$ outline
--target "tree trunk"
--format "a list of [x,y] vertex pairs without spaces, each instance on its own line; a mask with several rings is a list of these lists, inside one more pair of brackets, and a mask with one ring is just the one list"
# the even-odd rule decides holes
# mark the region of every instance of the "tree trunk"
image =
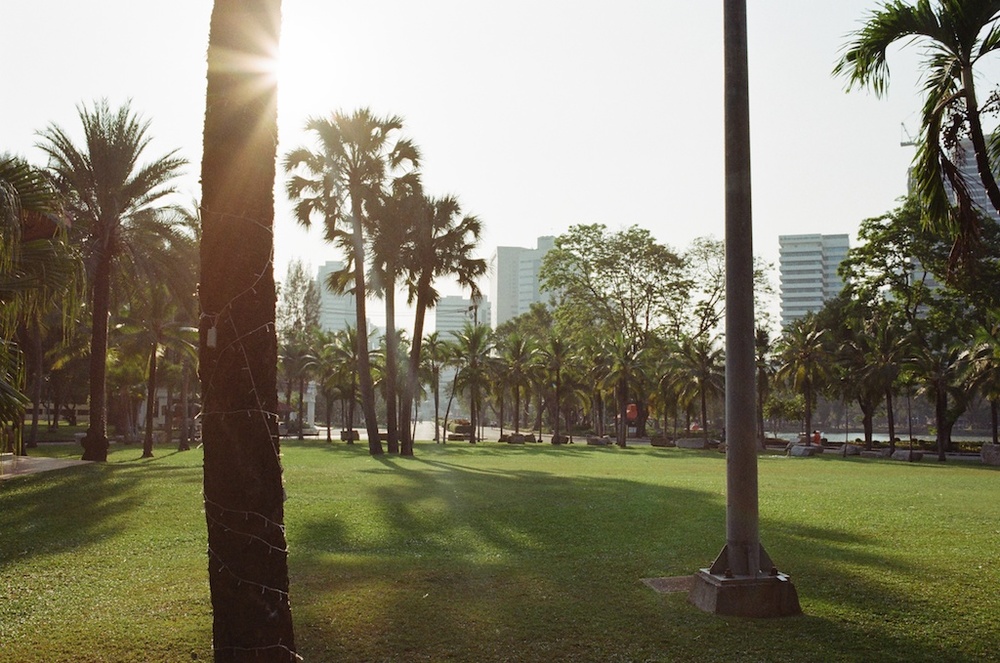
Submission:
[[627,405],[628,385],[626,379],[622,378],[619,382],[618,391],[618,399],[619,411],[617,433],[617,443],[619,447],[626,448],[627,430]]
[[[417,286],[417,294],[415,302],[415,315],[412,340],[402,392],[402,402],[400,410],[402,417],[401,426],[404,430],[401,442],[401,455],[408,456],[413,456],[413,435],[410,430],[410,409],[414,399],[417,386],[423,338],[423,331],[428,303],[428,294],[430,283],[430,273],[420,275]],[[437,384],[435,382],[435,434],[434,441],[438,442],[437,415],[438,401]]]
[[157,401],[156,397],[157,365],[157,353],[158,343],[154,341],[151,348],[149,362],[147,388],[147,397],[145,423],[144,440],[142,458],[153,457],[153,436],[154,408]]
[[297,439],[302,440],[304,439],[304,427],[305,423],[304,418],[304,397],[305,379],[301,372],[299,376],[298,393],[299,397],[298,410],[298,432]]
[[181,415],[182,427],[180,433],[179,440],[178,451],[185,451],[190,450],[190,439],[192,431],[189,408],[189,379],[187,361],[182,358],[181,401],[182,417]]
[[1000,400],[996,399],[990,399],[991,413],[992,443],[995,445],[1000,444],[1000,436],[998,436],[998,432],[1000,420]]
[[966,113],[970,124],[970,134],[981,182],[995,210],[1000,212],[1000,192],[990,164],[990,160],[981,122],[974,84],[974,73],[971,65],[962,68],[962,79],[965,90]]
[[[385,283],[386,341],[386,383],[387,445],[389,454],[399,454],[399,413],[397,405],[399,399],[398,380],[398,351],[395,326],[395,279],[390,276],[391,283]],[[408,419],[404,414],[403,419]],[[404,433],[404,438],[409,436]]]
[[368,438],[369,454],[380,455],[384,453],[379,436],[374,387],[371,371],[368,343],[368,331],[366,313],[365,254],[362,220],[362,192],[351,190],[352,216],[352,249],[353,255],[356,314],[356,350],[361,401]]
[[895,453],[895,428],[892,393],[891,389],[886,388],[886,402],[887,424],[888,429],[890,453]]
[[98,258],[92,288],[92,330],[89,363],[89,399],[90,419],[87,432],[82,442],[84,449],[82,460],[106,462],[109,446],[107,433],[106,366],[108,343],[108,325],[110,305],[110,283],[111,257],[106,246],[98,248]]
[[946,431],[947,411],[947,394],[944,385],[937,385],[935,392],[935,413],[937,432],[936,437],[936,441],[938,453],[938,459],[941,463],[946,461],[947,440],[950,429]]
[[275,80],[270,72],[252,63],[276,57],[280,20],[280,0],[214,0],[208,51],[208,79],[201,178],[203,190],[200,297],[200,346],[203,407],[204,499],[208,536],[209,580],[213,610],[213,647],[216,663],[254,660],[297,661],[290,605],[286,542],[283,521],[283,494],[277,421],[277,344],[274,327],[276,294],[273,276],[273,196],[277,137]]

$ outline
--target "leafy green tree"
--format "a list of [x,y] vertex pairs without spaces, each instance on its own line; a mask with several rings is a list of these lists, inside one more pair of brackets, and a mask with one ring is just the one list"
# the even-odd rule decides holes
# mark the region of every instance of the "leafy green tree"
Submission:
[[95,103],[92,108],[82,106],[78,108],[85,140],[79,145],[59,126],[51,124],[42,132],[40,147],[49,157],[49,164],[63,193],[75,226],[85,234],[84,247],[90,285],[91,334],[90,373],[90,425],[83,443],[85,460],[106,461],[108,449],[106,391],[109,316],[111,312],[113,272],[116,262],[140,269],[142,261],[126,260],[141,255],[142,250],[133,240],[137,228],[165,222],[161,217],[164,198],[174,192],[173,181],[186,161],[171,152],[142,164],[151,142],[150,123],[134,113],[128,103],[114,110],[104,99]]
[[[687,281],[690,285],[689,321],[684,331],[693,338],[720,333],[725,314],[725,245],[723,241],[709,236],[694,239],[683,255]],[[771,267],[762,259],[755,259],[753,272],[755,301],[758,314],[758,324],[766,325],[767,307],[765,302],[774,292],[768,276]]]
[[[982,104],[976,90],[977,66],[1000,47],[999,15],[1000,3],[995,0],[919,0],[914,4],[894,0],[884,3],[866,17],[863,27],[853,34],[834,70],[834,74],[847,76],[849,87],[869,88],[880,96],[887,92],[889,81],[888,53],[893,45],[901,41],[926,45],[924,103],[921,119],[921,130],[914,170],[917,191],[923,207],[925,221],[944,235],[955,239],[959,255],[968,255],[978,236],[982,215],[971,199],[969,184],[956,163],[962,137],[967,136],[972,144],[980,180],[994,209],[1000,211],[1000,197],[981,116],[996,111],[995,100]],[[949,195],[949,188],[956,195],[958,204],[953,207]]]
[[[288,152],[283,161],[288,176],[286,192],[295,205],[295,219],[308,228],[315,217],[323,221],[326,240],[342,247],[348,255],[349,268],[353,276],[353,292],[356,304],[357,343],[364,343],[368,337],[366,310],[367,288],[365,273],[366,257],[366,226],[370,227],[375,206],[388,195],[394,176],[405,174],[419,165],[419,151],[413,143],[399,136],[403,121],[399,116],[378,117],[368,109],[360,109],[349,115],[339,111],[326,118],[316,117],[308,120],[304,128],[315,138],[316,148],[300,147]],[[367,347],[357,348],[360,389],[371,455],[383,454],[379,436],[372,374]]]
[[635,226],[611,233],[603,224],[573,226],[564,234],[556,238],[554,247],[544,258],[540,276],[544,289],[559,294],[566,308],[578,312],[580,324],[597,322],[621,333],[644,348],[654,331],[665,326],[679,329],[684,318],[690,285],[683,270],[683,260],[667,247],[656,242],[648,230]]

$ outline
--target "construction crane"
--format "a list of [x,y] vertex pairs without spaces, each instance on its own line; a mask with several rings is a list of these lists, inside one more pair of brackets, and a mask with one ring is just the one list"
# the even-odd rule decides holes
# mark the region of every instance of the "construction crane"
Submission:
[[917,146],[918,144],[915,138],[910,134],[906,128],[905,123],[900,123],[901,130],[901,134],[900,147],[908,147]]

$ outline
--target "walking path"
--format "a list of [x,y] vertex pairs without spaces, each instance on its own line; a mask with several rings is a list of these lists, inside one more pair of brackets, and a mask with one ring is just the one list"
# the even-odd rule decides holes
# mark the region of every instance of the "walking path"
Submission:
[[92,462],[70,459],[24,456],[19,456],[4,452],[0,457],[0,481],[16,476],[53,470],[85,464]]

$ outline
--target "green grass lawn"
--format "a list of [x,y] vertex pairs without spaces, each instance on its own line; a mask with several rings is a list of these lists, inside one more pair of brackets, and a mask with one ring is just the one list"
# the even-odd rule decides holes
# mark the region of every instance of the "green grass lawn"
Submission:
[[[761,538],[770,555],[796,586],[805,616],[775,620],[748,620],[710,616],[689,605],[682,594],[656,594],[639,579],[690,574],[711,562],[725,540],[725,457],[716,453],[667,449],[435,444],[418,444],[415,459],[369,458],[365,446],[285,441],[286,522],[290,549],[291,598],[299,650],[307,661],[977,661],[1000,658],[1000,520],[1000,472],[977,465],[814,458],[760,457]],[[0,659],[21,662],[211,660],[211,624],[199,450],[176,454],[164,446],[152,460],[140,460],[140,448],[115,446],[108,462],[0,482]],[[43,445],[36,454],[76,456],[76,446]]]

